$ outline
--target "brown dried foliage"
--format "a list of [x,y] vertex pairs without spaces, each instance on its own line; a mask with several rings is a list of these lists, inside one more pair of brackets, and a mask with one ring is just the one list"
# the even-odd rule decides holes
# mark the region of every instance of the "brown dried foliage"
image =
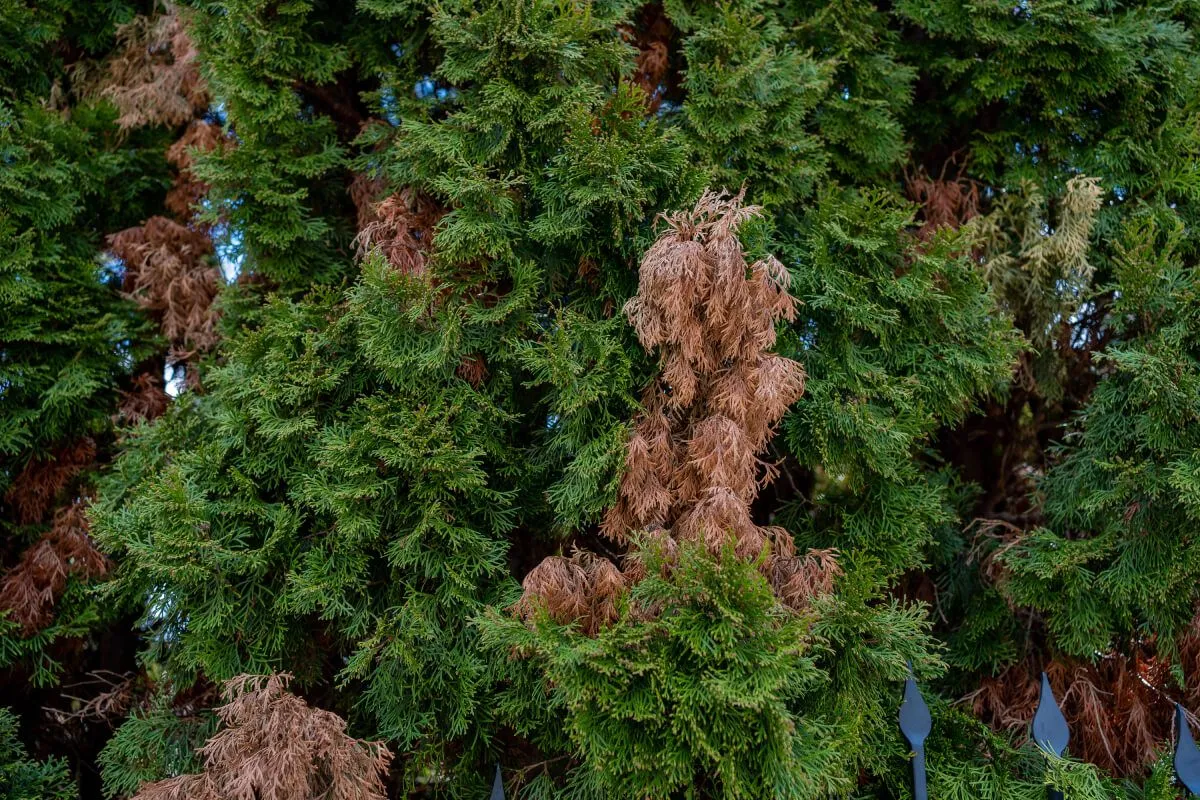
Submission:
[[45,521],[59,495],[78,474],[96,459],[96,444],[90,437],[84,437],[70,444],[57,449],[46,459],[35,458],[30,460],[13,481],[5,494],[5,502],[12,506],[16,513],[16,520],[21,524],[37,524]]
[[134,379],[132,389],[120,392],[119,418],[127,423],[153,420],[165,412],[170,403],[170,398],[163,388],[161,379],[150,373],[143,373]]
[[544,607],[553,619],[563,624],[578,621],[586,634],[593,635],[602,627],[614,621],[617,617],[616,600],[626,587],[626,576],[610,561],[587,552],[578,551],[570,558],[555,556],[546,558],[526,576],[524,584],[525,592],[517,605],[517,612],[526,617],[534,615],[539,607]]
[[[624,309],[643,346],[660,353],[661,377],[648,391],[626,453],[626,467],[615,503],[605,517],[601,531],[615,542],[626,543],[629,531],[646,530],[656,543],[701,542],[716,556],[731,542],[738,557],[758,560],[781,600],[793,608],[803,608],[816,596],[829,591],[839,571],[834,551],[815,551],[797,557],[790,534],[780,528],[758,526],[749,511],[761,488],[775,477],[774,467],[760,459],[782,415],[803,394],[804,370],[799,363],[767,351],[775,344],[775,322],[794,319],[795,301],[788,293],[788,271],[772,257],[747,265],[736,229],[761,210],[742,205],[743,194],[706,193],[690,211],[667,216],[667,229],[642,259],[638,293]],[[603,624],[609,598],[600,593],[581,554],[548,559],[527,575],[518,612],[527,617],[542,603],[556,620],[583,619],[585,631]],[[627,555],[623,585],[606,582],[603,589],[616,593],[645,576],[643,559],[636,550]]]
[[669,78],[671,43],[676,31],[659,2],[644,6],[636,25],[623,26],[622,31],[624,38],[638,50],[632,81],[642,89],[646,97],[648,114],[654,114],[661,104],[668,88],[666,84]]
[[76,730],[87,730],[78,724],[93,721],[112,723],[126,717],[133,711],[150,712],[164,699],[168,699],[171,712],[178,720],[201,721],[201,717],[220,700],[219,688],[200,676],[192,684],[178,685],[168,680],[158,680],[143,671],[118,673],[105,669],[87,672],[80,680],[63,686],[57,701],[66,701],[67,707],[43,706],[42,710],[48,718],[61,725],[72,724]]
[[198,68],[198,52],[187,33],[184,22],[172,4],[166,4],[166,12],[153,17],[139,17],[118,28],[117,35],[122,48],[110,62],[101,87],[101,94],[111,99],[119,111],[118,125],[125,129],[157,124],[179,126],[206,111],[210,96]]
[[937,178],[932,178],[922,166],[916,173],[906,175],[905,190],[909,199],[919,204],[922,208],[923,222],[917,233],[918,239],[927,240],[939,229],[945,227],[957,229],[969,220],[979,214],[979,185],[961,174],[951,178],[946,177],[947,168],[952,162],[948,161]]
[[[1188,704],[1200,703],[1200,683],[1185,689],[1183,698],[1177,698],[1170,662],[1158,653],[1154,641],[1132,642],[1128,653],[1110,652],[1092,663],[1059,658],[1044,666],[1072,732],[1071,754],[1123,776],[1142,772],[1157,756],[1162,744],[1173,736],[1173,703],[1179,699]],[[1027,734],[1040,694],[1038,665],[1032,659],[1013,665],[997,676],[981,679],[980,688],[967,696],[976,715],[995,728]],[[1025,528],[1001,519],[977,519],[970,528],[975,531],[969,562],[978,562],[981,574],[1007,598],[1004,588],[1009,576],[1000,555],[1023,540]],[[1200,668],[1200,614],[1178,647],[1185,675],[1197,675]],[[1014,613],[1025,615],[1029,612],[1008,601]]]
[[[1062,659],[1050,662],[1045,668],[1072,733],[1071,754],[1123,776],[1142,772],[1157,756],[1161,745],[1173,738],[1173,695],[1169,664],[1149,652],[1130,655],[1110,653],[1093,664]],[[967,696],[976,714],[994,727],[1026,734],[1037,706],[1040,690],[1037,671],[1032,663],[1018,663],[996,677],[984,678],[979,689]],[[1190,693],[1185,701],[1195,701]]]
[[240,675],[223,684],[224,705],[217,712],[222,728],[200,750],[205,764],[203,773],[180,776],[142,786],[134,800],[310,800],[315,797],[330,800],[385,800],[384,780],[392,755],[383,743],[358,740],[346,734],[346,722],[334,713],[313,708],[287,690],[292,675],[285,673],[267,676]]
[[456,374],[476,388],[480,387],[488,374],[487,363],[485,357],[479,353],[463,355],[456,370]]
[[[171,344],[170,363],[185,362],[216,343],[215,314],[211,307],[221,281],[218,271],[206,260],[212,249],[205,226],[195,221],[194,207],[210,188],[193,173],[193,154],[231,143],[218,126],[201,118],[208,111],[209,93],[198,67],[198,52],[188,34],[185,20],[173,2],[163,2],[161,13],[137,17],[117,30],[119,46],[99,80],[91,80],[81,71],[75,76],[87,92],[109,97],[119,110],[118,125],[125,130],[148,125],[187,126],[180,138],[167,150],[166,158],[178,171],[163,204],[177,221],[158,216],[109,237],[110,250],[127,264],[126,291],[157,318]],[[189,371],[189,382],[197,377]]]
[[228,143],[219,126],[201,119],[194,119],[181,137],[167,150],[167,159],[179,172],[165,199],[165,207],[179,219],[186,220],[193,216],[193,208],[204,196],[210,188],[207,184],[197,179],[192,170],[194,152],[205,153],[210,152]]
[[655,525],[676,529],[679,538],[695,538],[702,529],[733,527],[742,539],[752,535],[748,507],[774,472],[756,455],[765,448],[785,410],[803,393],[804,373],[800,364],[767,351],[775,344],[775,322],[794,319],[795,302],[787,291],[790,276],[772,256],[747,266],[736,232],[739,225],[759,212],[758,208],[741,206],[742,196],[706,193],[693,211],[667,217],[668,228],[642,259],[638,293],[624,310],[644,347],[660,352],[661,378],[648,393],[630,444],[618,500],[605,519],[604,532],[620,542],[628,531]]
[[204,232],[160,216],[149,218],[144,225],[119,232],[109,237],[109,248],[126,266],[124,288],[139,304],[157,317],[164,333],[172,341],[172,361],[185,361],[198,353],[212,348],[217,340],[215,310],[211,307],[220,286],[220,275],[208,258],[213,250],[211,241]]
[[351,187],[351,195],[359,210],[359,232],[355,240],[360,259],[379,252],[392,267],[406,274],[419,275],[424,274],[432,248],[434,229],[445,212],[432,198],[409,187],[389,195],[377,203],[370,203],[368,199],[377,191],[377,185],[369,179],[363,177],[361,182],[357,179]]
[[[1172,737],[1174,699],[1170,695],[1170,667],[1158,657],[1145,654],[1124,655],[1114,652],[1093,663],[1059,660],[1046,664],[1045,670],[1072,733],[1071,754],[1123,776],[1137,774],[1157,758],[1157,748]],[[975,713],[993,727],[1026,734],[1038,705],[1038,670],[1030,663],[1018,663],[993,678],[985,678],[978,689],[967,696]]]
[[51,624],[55,605],[65,589],[68,577],[73,576],[86,580],[103,576],[108,570],[108,561],[93,545],[89,535],[83,500],[78,500],[58,510],[49,531],[36,543],[23,553],[18,564],[0,580],[0,610],[6,610],[10,618],[18,622],[27,637]]
[[374,207],[380,199],[386,188],[384,180],[378,176],[372,177],[365,173],[354,173],[348,192],[357,212],[357,229],[361,230],[376,220]]

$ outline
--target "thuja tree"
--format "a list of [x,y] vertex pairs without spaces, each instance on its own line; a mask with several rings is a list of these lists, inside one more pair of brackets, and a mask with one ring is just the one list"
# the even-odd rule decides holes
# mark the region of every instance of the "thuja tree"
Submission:
[[[114,622],[123,635],[121,680],[79,690],[62,724],[106,731],[99,761],[107,796],[484,796],[497,763],[509,791],[528,798],[895,796],[907,792],[905,748],[894,727],[899,688],[911,662],[935,711],[928,761],[935,796],[1043,797],[1046,777],[1073,797],[1169,796],[1170,700],[1197,701],[1196,388],[1195,224],[1198,66],[1190,5],[945,2],[478,2],[196,0],[112,9],[103,25],[65,2],[5,12],[3,227],[11,241],[0,379],[6,558],[4,650],[51,681],[50,643]],[[1045,669],[1074,727],[1073,761],[1047,761],[1025,738]],[[166,367],[180,378],[174,403],[154,383]],[[227,285],[215,270],[218,251],[239,274]]]
[[[89,590],[111,575],[112,562],[95,547],[85,509],[94,496],[98,475],[122,445],[123,431],[160,415],[169,401],[163,387],[164,367],[180,366],[214,342],[216,276],[207,233],[189,224],[200,193],[187,173],[189,148],[208,146],[203,136],[175,139],[208,111],[209,99],[179,17],[167,10],[117,2],[94,10],[65,3],[37,4],[6,3],[1,11],[4,42],[0,84],[0,369],[0,666],[5,687],[2,702],[20,715],[22,734],[34,754],[68,756],[52,763],[88,794],[100,791],[94,761],[112,722],[138,702],[142,681],[135,668],[139,645],[130,624],[137,616],[99,601]],[[21,785],[20,772],[34,769],[14,761],[13,796],[50,796],[55,790]],[[57,688],[87,686],[83,696]],[[16,734],[6,722],[6,742]]]

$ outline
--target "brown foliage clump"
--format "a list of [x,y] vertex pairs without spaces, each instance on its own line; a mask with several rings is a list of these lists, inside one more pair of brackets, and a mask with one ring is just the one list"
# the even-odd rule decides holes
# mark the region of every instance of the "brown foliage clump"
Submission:
[[65,589],[69,575],[86,580],[101,577],[108,571],[108,561],[94,546],[89,535],[83,500],[79,500],[58,510],[49,531],[42,538],[23,553],[18,564],[0,580],[0,610],[7,611],[9,617],[19,623],[27,637],[46,627],[52,621],[54,607]]
[[[799,363],[767,351],[775,344],[775,322],[794,318],[796,301],[788,294],[789,274],[773,256],[748,265],[737,235],[738,227],[761,210],[742,205],[743,196],[708,192],[691,211],[667,216],[667,229],[646,254],[641,264],[638,293],[624,309],[643,346],[660,353],[661,377],[647,393],[626,454],[626,466],[615,503],[605,517],[601,531],[615,542],[626,543],[629,531],[646,530],[660,543],[699,542],[717,556],[731,543],[738,557],[757,560],[782,601],[795,608],[805,607],[816,595],[829,591],[839,570],[833,551],[816,551],[797,557],[790,534],[780,528],[758,526],[751,518],[751,505],[762,487],[775,477],[775,468],[760,458],[782,415],[803,394],[804,370]],[[596,604],[610,599],[598,596],[588,569],[578,553],[573,559],[550,558],[527,576],[518,610],[527,617],[538,601],[557,619],[585,618],[585,628],[596,626]],[[644,576],[643,562],[636,551],[626,557],[625,581],[610,589],[615,593]]]
[[543,606],[553,619],[561,623],[579,621],[584,632],[592,636],[602,627],[614,621],[617,617],[616,600],[626,587],[626,577],[612,562],[588,552],[578,551],[570,558],[555,556],[546,558],[527,575],[524,582],[525,592],[517,606],[518,613],[527,617],[535,613],[538,606]]
[[316,797],[331,800],[385,800],[383,777],[393,756],[382,742],[359,741],[346,734],[346,722],[334,713],[313,708],[287,690],[291,675],[286,673],[267,676],[241,675],[226,682],[222,692],[226,704],[217,711],[222,728],[199,751],[205,760],[203,773],[179,776],[143,786],[133,800],[309,800]]
[[181,137],[167,150],[167,159],[179,172],[165,199],[165,207],[178,218],[185,220],[192,216],[194,206],[207,192],[210,186],[196,178],[192,170],[193,162],[193,152],[207,153],[228,142],[218,125],[202,119],[194,119]]
[[216,344],[215,315],[210,306],[220,284],[219,274],[206,257],[213,252],[206,225],[195,220],[195,206],[211,188],[195,176],[193,156],[233,144],[218,125],[205,120],[211,98],[199,70],[198,52],[188,33],[186,19],[173,2],[163,2],[159,13],[138,16],[116,29],[119,46],[100,74],[88,74],[86,63],[76,65],[74,81],[86,95],[108,97],[119,110],[118,125],[124,130],[157,125],[186,128],[164,155],[177,174],[163,202],[173,219],[160,215],[109,237],[110,250],[127,266],[125,289],[159,321],[172,347],[169,363],[181,363]]
[[908,198],[922,206],[923,222],[917,233],[918,239],[927,240],[940,228],[957,229],[979,213],[979,187],[977,183],[960,175],[952,178],[945,177],[948,161],[937,178],[932,178],[922,167],[914,174],[906,175],[905,190]]
[[476,388],[480,387],[488,374],[487,361],[481,353],[464,354],[456,370],[456,374]]
[[166,4],[166,12],[153,17],[140,16],[118,28],[117,35],[122,48],[109,64],[101,88],[101,94],[111,99],[119,111],[118,125],[125,129],[157,124],[180,126],[206,110],[209,103],[209,94],[198,68],[198,52],[187,33],[183,20],[172,4]]
[[161,379],[150,373],[143,373],[134,379],[132,389],[120,392],[119,418],[127,423],[152,420],[162,415],[170,404],[170,398],[163,388]]
[[419,275],[424,273],[432,247],[434,229],[445,212],[431,197],[408,187],[389,195],[377,203],[370,203],[367,198],[372,197],[375,184],[370,179],[364,178],[351,186],[351,195],[359,208],[359,232],[355,240],[360,259],[376,252],[380,253],[392,267],[406,274]]
[[96,456],[96,444],[90,437],[84,437],[70,444],[57,449],[45,459],[32,458],[15,478],[5,494],[5,501],[15,509],[18,524],[36,524],[45,521],[60,493],[83,469],[92,464]]
[[164,333],[172,342],[172,361],[185,361],[197,353],[211,349],[217,341],[216,314],[212,306],[220,285],[220,275],[209,259],[213,250],[211,241],[204,232],[160,216],[149,218],[144,225],[121,231],[109,237],[110,251],[124,262],[126,268],[124,288],[139,304],[157,317]]
[[646,5],[641,11],[637,24],[621,28],[623,35],[638,51],[632,80],[645,94],[648,114],[656,113],[668,89],[667,83],[671,80],[670,67],[671,42],[677,33],[659,2]]
[[385,189],[385,182],[380,176],[373,177],[365,173],[355,173],[347,191],[357,211],[357,229],[361,230],[376,220],[374,207],[379,200]]
[[624,309],[643,346],[660,352],[661,378],[647,393],[642,414],[630,442],[617,502],[607,515],[602,529],[612,540],[623,541],[627,531],[656,526],[674,529],[677,538],[717,537],[709,544],[717,551],[726,531],[732,529],[749,558],[757,555],[753,540],[777,538],[774,532],[756,528],[749,520],[749,505],[774,472],[759,456],[785,411],[803,393],[804,373],[801,364],[767,351],[775,344],[775,322],[794,318],[795,302],[787,291],[790,276],[773,256],[747,266],[736,232],[739,225],[760,211],[740,204],[742,197],[707,193],[692,212],[669,216],[668,229],[642,259],[638,293]]
[[[1155,655],[1144,653],[1125,654],[1111,653],[1092,663],[1054,659],[1045,668],[1072,733],[1071,754],[1123,776],[1138,773],[1157,758],[1159,746],[1172,738],[1173,702],[1169,664]],[[979,689],[968,696],[976,715],[996,728],[1027,733],[1038,702],[1040,688],[1037,669],[1030,663],[1018,663],[995,677],[984,678]]]

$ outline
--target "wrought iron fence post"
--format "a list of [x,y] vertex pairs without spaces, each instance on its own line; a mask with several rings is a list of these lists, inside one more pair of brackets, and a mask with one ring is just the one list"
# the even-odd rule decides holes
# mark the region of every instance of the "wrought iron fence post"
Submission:
[[925,762],[924,742],[931,730],[932,724],[930,712],[915,682],[910,661],[909,666],[909,674],[905,684],[904,698],[900,708],[899,719],[901,731],[907,740],[913,752],[912,766],[913,772],[913,792],[914,800],[928,800],[927,781]]
[[[1038,706],[1033,719],[1032,730],[1035,743],[1045,751],[1059,758],[1069,742],[1069,729],[1049,683],[1047,673],[1041,672],[1041,691]],[[1048,785],[1047,790],[1048,800],[1064,800],[1064,794]]]

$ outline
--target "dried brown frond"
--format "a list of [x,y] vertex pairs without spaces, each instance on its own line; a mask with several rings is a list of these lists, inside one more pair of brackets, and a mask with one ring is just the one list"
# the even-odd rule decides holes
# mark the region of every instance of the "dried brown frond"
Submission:
[[[666,229],[645,255],[640,268],[638,292],[624,309],[643,347],[660,355],[660,379],[648,391],[630,439],[616,501],[606,514],[600,532],[623,545],[632,531],[657,531],[650,543],[700,542],[716,556],[730,544],[738,558],[761,561],[761,567],[784,603],[798,610],[829,590],[840,571],[832,549],[796,556],[790,535],[780,529],[760,527],[749,512],[762,487],[775,477],[774,467],[760,458],[784,413],[804,392],[804,370],[799,363],[767,351],[775,344],[775,323],[795,318],[796,302],[789,294],[789,272],[774,257],[748,264],[737,235],[738,227],[761,210],[743,205],[743,195],[707,192],[691,211],[665,216]],[[548,559],[527,577],[522,609],[539,600],[561,621],[586,618],[585,631],[596,627],[590,584],[576,559]],[[645,560],[634,550],[625,556],[624,586],[645,578]]]
[[209,93],[198,69],[198,53],[187,32],[184,21],[173,4],[165,4],[166,11],[152,17],[139,16],[116,30],[120,48],[108,65],[107,75],[101,80],[100,93],[113,101],[120,113],[117,122],[124,129],[157,124],[180,126],[204,112],[209,105]]
[[178,169],[177,176],[165,199],[165,205],[179,220],[189,220],[193,215],[193,208],[204,196],[210,187],[195,176],[192,170],[194,153],[209,153],[221,146],[228,146],[232,143],[223,134],[219,125],[200,119],[194,119],[181,137],[167,150],[167,160]]
[[142,373],[135,378],[131,390],[120,392],[119,419],[127,424],[152,420],[162,415],[170,405],[170,398],[163,388],[161,378],[151,373]]
[[795,609],[806,608],[818,597],[832,593],[835,579],[843,573],[837,561],[837,552],[832,549],[811,550],[803,556],[782,557],[775,560],[770,577],[778,595],[784,604]]
[[1008,572],[1001,557],[1006,552],[1022,542],[1027,532],[1021,527],[1005,520],[980,518],[972,521],[965,531],[971,536],[971,547],[967,556],[968,563],[978,563],[982,574],[990,584],[1000,589],[1001,595],[1006,596],[1003,590],[1008,577]]
[[89,535],[84,500],[80,499],[57,510],[50,530],[23,553],[18,564],[0,579],[0,610],[6,610],[10,618],[20,623],[24,635],[28,636],[46,627],[52,621],[54,607],[66,587],[68,577],[73,576],[86,580],[102,577],[108,570],[108,560],[95,548]]
[[671,45],[677,32],[660,3],[649,3],[641,9],[636,24],[622,26],[621,31],[626,41],[637,49],[634,71],[631,80],[642,89],[646,98],[648,115],[655,113],[661,104],[668,89]]
[[542,609],[553,619],[562,624],[579,622],[583,631],[590,635],[616,619],[616,600],[625,588],[626,578],[612,562],[587,552],[578,551],[570,557],[555,556],[545,559],[528,574],[523,583],[523,593],[514,610],[525,619],[531,619]]
[[487,363],[485,358],[481,353],[463,355],[456,370],[457,375],[477,389],[481,385],[488,375]]
[[658,524],[670,527],[681,521],[683,538],[711,538],[715,548],[723,533],[700,530],[716,526],[752,536],[748,509],[770,472],[758,457],[784,412],[803,393],[803,369],[798,363],[765,351],[774,344],[774,324],[794,317],[795,302],[788,293],[788,272],[772,257],[748,266],[736,234],[738,227],[760,209],[742,206],[742,195],[707,193],[700,199],[693,211],[666,216],[667,228],[643,258],[637,295],[626,305],[626,313],[644,347],[659,351],[662,377],[644,404],[645,411],[635,427],[617,502],[605,520],[604,533],[620,541],[627,531]]
[[35,524],[43,522],[55,504],[59,495],[78,474],[93,462],[96,456],[96,444],[90,437],[84,437],[68,445],[58,448],[45,458],[32,458],[14,479],[5,494],[5,501],[15,509],[17,522],[21,524]]
[[108,242],[111,252],[123,261],[126,269],[124,288],[139,304],[157,317],[164,333],[172,342],[173,360],[186,361],[197,353],[211,349],[217,342],[216,317],[213,302],[219,290],[221,278],[210,258],[213,251],[212,242],[204,232],[160,216],[149,218],[144,225],[122,231],[110,236]]
[[[1072,733],[1071,753],[1118,775],[1130,775],[1142,772],[1156,757],[1162,745],[1171,739],[1173,714],[1172,679],[1168,663],[1151,653],[1135,652],[1131,655],[1112,652],[1091,663],[1069,660],[1055,660],[1044,666]],[[1031,661],[1014,665],[996,677],[984,678],[979,689],[967,697],[976,715],[996,728],[1026,735],[1039,699],[1039,670]]]
[[167,151],[167,161],[181,171],[190,169],[193,164],[193,152],[206,153],[211,152],[221,145],[228,143],[219,125],[202,119],[194,119],[180,138]]
[[383,743],[355,739],[346,734],[346,721],[333,713],[313,708],[287,690],[292,675],[284,673],[266,676],[241,675],[224,683],[224,705],[216,711],[222,728],[199,751],[205,760],[202,774],[185,775],[142,786],[134,800],[310,800],[317,797],[332,800],[385,800],[384,780],[392,755]]
[[906,174],[905,191],[908,198],[920,205],[923,219],[916,236],[926,241],[940,228],[957,229],[979,213],[979,184],[963,175],[961,169],[955,177],[946,178],[947,162],[938,178],[932,178],[922,166],[914,173]]
[[[58,724],[77,723],[90,720],[113,720],[126,714],[134,703],[138,678],[132,673],[119,674],[104,670],[90,672],[85,680],[69,685],[63,686],[62,699],[71,702],[74,707],[70,710],[52,707],[43,707],[43,711]],[[101,689],[87,698],[73,694],[81,688],[97,687]]]
[[377,220],[375,205],[380,201],[387,185],[382,177],[377,176],[373,177],[365,173],[355,173],[348,190],[351,200],[357,210],[357,229],[361,230]]
[[530,571],[523,581],[523,593],[515,608],[522,617],[528,618],[543,608],[555,621],[565,624],[581,618],[585,613],[588,603],[586,595],[588,581],[586,574],[581,566],[571,559],[563,556],[552,556],[545,559]]
[[[360,259],[376,252],[380,253],[392,267],[406,274],[420,275],[424,273],[429,255],[432,251],[434,229],[445,212],[431,197],[410,188],[405,188],[372,205],[370,217],[365,219],[360,205],[360,229],[355,241]],[[359,192],[366,193],[366,187],[360,187]]]

